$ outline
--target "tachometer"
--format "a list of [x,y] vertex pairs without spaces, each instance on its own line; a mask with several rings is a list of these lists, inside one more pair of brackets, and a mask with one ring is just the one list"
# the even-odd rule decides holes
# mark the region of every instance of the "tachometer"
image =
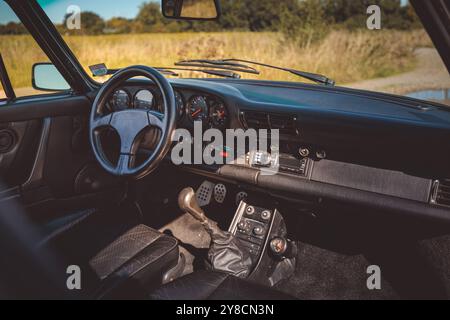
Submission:
[[188,107],[187,109],[189,118],[193,121],[200,121],[204,123],[208,120],[208,106],[206,97],[202,96],[194,96],[189,102]]

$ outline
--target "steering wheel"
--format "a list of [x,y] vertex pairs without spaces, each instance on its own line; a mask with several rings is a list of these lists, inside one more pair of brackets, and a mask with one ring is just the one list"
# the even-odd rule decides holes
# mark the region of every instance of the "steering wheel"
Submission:
[[[95,156],[100,165],[108,172],[116,176],[129,177],[139,179],[152,172],[165,157],[171,146],[172,135],[176,125],[176,105],[174,91],[167,79],[158,70],[145,66],[133,66],[123,69],[114,74],[108,81],[104,83],[97,95],[91,109],[89,128],[90,143]],[[164,114],[152,110],[132,109],[123,110],[104,115],[105,105],[116,88],[120,86],[130,79],[138,76],[145,77],[157,85],[162,95]],[[159,140],[153,152],[143,163],[136,167],[132,167],[134,163],[138,147],[136,140],[143,131],[149,127],[158,128],[161,132]],[[113,128],[118,134],[120,138],[120,155],[116,164],[111,163],[106,157],[100,141],[100,132],[106,128]]]

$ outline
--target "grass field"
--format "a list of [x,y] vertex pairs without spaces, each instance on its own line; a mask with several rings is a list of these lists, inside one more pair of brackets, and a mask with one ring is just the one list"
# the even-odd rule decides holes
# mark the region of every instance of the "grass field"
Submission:
[[[413,52],[416,47],[430,46],[431,42],[423,30],[415,31],[360,31],[356,32],[334,31],[319,43],[303,48],[283,40],[280,33],[252,33],[248,32],[206,33],[150,34],[93,36],[67,36],[65,39],[84,67],[94,64],[105,62],[109,68],[119,68],[135,64],[141,64],[155,66],[172,66],[176,60],[191,58],[239,58],[252,60],[324,74],[337,80],[338,85],[361,80],[387,76],[407,71],[414,67],[415,62]],[[29,36],[0,36],[0,51],[3,56],[15,88],[29,88],[31,84],[31,67],[34,62],[48,61]],[[259,78],[263,79],[297,81],[301,79],[286,73],[262,68],[263,73]],[[197,73],[193,74],[184,74],[185,77],[196,76],[205,77],[205,75]],[[244,75],[245,79],[253,76]]]

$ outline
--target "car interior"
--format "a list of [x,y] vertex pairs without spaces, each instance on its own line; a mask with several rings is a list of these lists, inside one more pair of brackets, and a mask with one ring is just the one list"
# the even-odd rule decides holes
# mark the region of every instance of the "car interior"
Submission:
[[[40,87],[39,68],[57,71],[70,89],[29,98],[13,99],[0,106],[0,227],[1,249],[6,258],[0,264],[0,296],[7,298],[206,300],[228,299],[267,300],[300,299],[450,299],[450,113],[448,107],[438,103],[399,96],[333,86],[325,80],[317,84],[223,78],[188,79],[166,77],[167,71],[139,65],[115,70],[108,81],[100,84],[88,76],[36,1],[6,1],[25,25],[52,63],[34,66],[33,86]],[[216,151],[224,160],[223,164],[174,164],[171,160],[174,133],[178,128],[193,133],[196,126],[225,133],[229,129],[279,130],[278,173],[265,176],[260,169],[271,165],[271,148],[250,151],[238,162],[234,150],[224,146]],[[375,264],[383,270],[382,290],[366,290],[367,268]],[[66,289],[67,269],[72,264],[82,269],[82,289],[73,291]],[[0,63],[3,87],[7,93],[8,83]],[[201,152],[210,144],[204,140]]]

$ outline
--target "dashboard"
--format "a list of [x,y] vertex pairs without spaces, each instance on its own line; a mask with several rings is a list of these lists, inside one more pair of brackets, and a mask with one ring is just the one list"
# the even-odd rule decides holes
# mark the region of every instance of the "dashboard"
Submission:
[[[214,166],[180,166],[185,170],[209,177],[213,175],[219,179],[256,186],[267,191],[297,194],[338,200],[387,206],[392,210],[421,212],[431,210],[447,216],[447,209],[440,209],[444,200],[450,202],[450,197],[441,200],[443,191],[450,183],[450,149],[448,145],[450,134],[450,111],[441,105],[409,98],[344,88],[281,82],[268,82],[253,80],[201,79],[169,79],[175,92],[179,117],[178,127],[192,129],[195,122],[201,122],[205,128],[232,129],[280,129],[280,151],[284,156],[282,170],[275,176],[261,176],[255,168],[232,165]],[[124,108],[141,108],[162,112],[162,99],[156,87],[149,81],[136,81],[125,85],[117,90],[111,98],[110,105],[111,110],[120,110]]]
[[[178,113],[178,122],[179,126],[189,128],[193,126],[194,122],[201,122],[204,128],[208,128],[227,129],[229,115],[228,110],[224,102],[218,96],[197,91],[187,90],[178,90],[174,90]],[[109,112],[118,111],[128,109],[143,109],[152,110],[157,112],[164,113],[163,106],[163,100],[159,91],[153,86],[127,86],[125,87],[116,89],[111,98],[107,106]]]

